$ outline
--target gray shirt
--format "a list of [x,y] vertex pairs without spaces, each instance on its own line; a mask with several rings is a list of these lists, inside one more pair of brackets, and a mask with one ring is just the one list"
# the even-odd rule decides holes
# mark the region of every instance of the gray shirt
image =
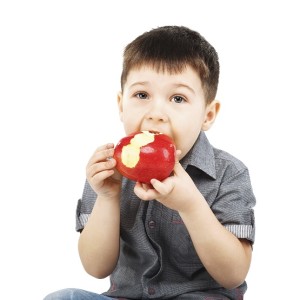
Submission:
[[[221,287],[208,273],[197,255],[188,232],[178,212],[167,208],[157,201],[142,201],[133,193],[134,182],[124,178],[122,183],[121,208],[121,222],[120,253],[117,265],[110,278],[111,286],[106,295],[117,298],[136,299],[241,299],[247,288],[246,282],[236,289],[228,290]],[[243,163],[229,154],[211,146],[205,134],[201,132],[194,146],[182,160],[181,163],[193,180],[195,184],[204,197],[215,215],[222,225],[239,238],[246,238],[253,244],[255,236],[254,211],[255,199],[252,189],[248,170]],[[76,230],[83,230],[97,196],[86,181],[82,198],[78,202],[76,220]]]

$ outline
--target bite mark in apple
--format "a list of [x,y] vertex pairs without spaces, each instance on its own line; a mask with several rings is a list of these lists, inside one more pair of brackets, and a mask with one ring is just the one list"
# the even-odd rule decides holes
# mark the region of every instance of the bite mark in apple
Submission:
[[126,167],[130,168],[134,168],[137,164],[139,162],[140,156],[140,148],[154,141],[154,136],[155,134],[148,131],[142,131],[141,133],[137,134],[130,140],[130,144],[127,145],[123,147],[121,157],[122,162]]

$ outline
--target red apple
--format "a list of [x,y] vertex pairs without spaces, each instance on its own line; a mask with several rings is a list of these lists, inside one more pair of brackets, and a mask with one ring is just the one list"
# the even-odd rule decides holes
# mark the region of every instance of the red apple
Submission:
[[144,183],[149,183],[151,179],[155,178],[161,181],[167,178],[173,170],[175,162],[176,148],[171,138],[164,134],[158,132],[148,131],[141,131],[127,136],[121,139],[115,147],[114,156],[117,162],[116,169],[124,176],[132,180]]

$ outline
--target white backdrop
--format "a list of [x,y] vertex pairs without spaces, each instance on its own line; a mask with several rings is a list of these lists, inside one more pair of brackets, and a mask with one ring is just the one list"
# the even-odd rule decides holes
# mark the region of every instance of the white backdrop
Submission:
[[241,159],[249,168],[257,201],[256,212],[257,232],[252,265],[248,278],[249,289],[244,299],[294,299],[298,283],[299,255],[298,231],[299,199],[298,185],[299,171],[299,88],[299,16],[295,1],[180,1],[176,0],[154,1],[56,1],[0,1],[0,119],[1,231],[0,262],[1,292],[7,295],[4,299],[42,299],[48,292],[67,287],[75,287],[102,292],[108,288],[108,279],[97,280],[86,274],[80,263],[77,252],[78,235],[75,231],[75,211],[77,199],[81,197],[85,176],[85,164],[96,147],[107,142],[117,142],[124,134],[117,112],[116,97],[119,86],[122,52],[126,44],[143,32],[162,25],[183,25],[199,31],[214,45],[220,55],[221,73],[218,99],[223,103],[218,119],[208,135],[212,144],[229,152]]

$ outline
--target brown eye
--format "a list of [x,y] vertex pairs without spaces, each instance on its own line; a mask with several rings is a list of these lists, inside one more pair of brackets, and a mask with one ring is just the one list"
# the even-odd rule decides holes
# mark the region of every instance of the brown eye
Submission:
[[137,98],[144,100],[148,98],[147,94],[142,92],[138,93],[136,95]]
[[179,96],[174,96],[172,99],[173,102],[177,103],[181,103],[185,101],[185,99],[183,97]]

